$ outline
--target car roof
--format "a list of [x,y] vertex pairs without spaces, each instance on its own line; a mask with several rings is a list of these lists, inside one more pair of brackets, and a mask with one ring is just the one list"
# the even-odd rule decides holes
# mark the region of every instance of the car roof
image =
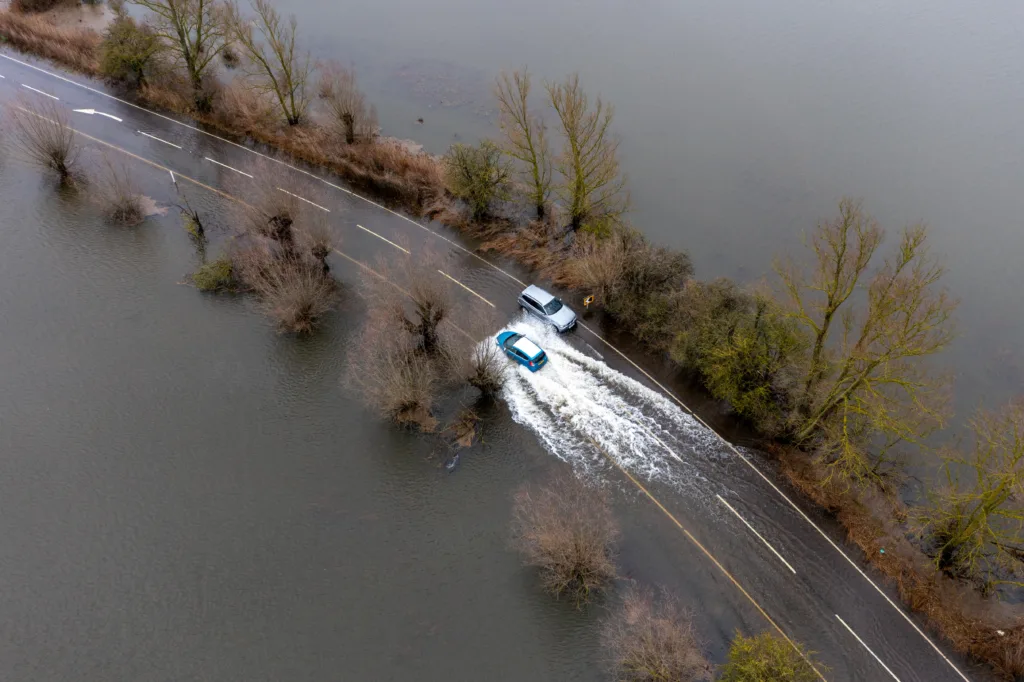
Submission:
[[533,359],[543,353],[542,349],[532,341],[523,335],[513,344],[513,347],[522,352],[530,359]]
[[523,295],[529,295],[541,305],[545,305],[556,297],[535,285],[530,285],[523,291]]

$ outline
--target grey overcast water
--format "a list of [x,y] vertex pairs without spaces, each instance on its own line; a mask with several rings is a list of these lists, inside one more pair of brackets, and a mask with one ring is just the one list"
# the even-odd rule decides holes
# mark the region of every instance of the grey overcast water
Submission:
[[[0,582],[0,679],[39,681],[302,680],[588,680],[608,678],[598,628],[606,603],[582,612],[544,596],[507,544],[512,491],[570,465],[612,492],[623,538],[617,562],[625,579],[669,589],[692,611],[711,661],[722,662],[732,634],[769,627],[738,584],[789,634],[819,652],[834,682],[887,679],[882,664],[903,682],[965,679],[826,539],[840,536],[821,513],[805,511],[826,530],[821,534],[756,473],[773,469],[751,452],[753,466],[725,447],[589,332],[542,339],[553,360],[544,373],[517,375],[498,404],[484,409],[485,435],[447,475],[443,441],[396,430],[380,420],[341,378],[365,312],[355,267],[340,256],[331,261],[344,293],[341,307],[307,340],[275,334],[247,297],[204,296],[182,282],[197,260],[171,203],[178,200],[166,169],[251,200],[255,186],[229,167],[266,178],[329,209],[345,252],[368,262],[406,257],[356,224],[406,245],[413,255],[441,247],[449,273],[495,304],[496,326],[518,326],[513,280],[408,221],[194,130],[88,90],[17,59],[0,59],[0,101],[14,102],[27,86],[59,98],[61,107],[95,109],[123,120],[74,113],[78,130],[137,155],[133,161],[92,139],[83,160],[95,172],[102,152],[130,161],[138,188],[165,209],[131,230],[106,223],[90,187],[66,193],[13,152],[8,136],[0,136]],[[691,250],[699,275],[757,279],[845,194],[861,196],[885,225],[927,220],[950,267],[949,285],[962,300],[960,339],[943,360],[957,372],[959,411],[1001,400],[1020,387],[1022,326],[1015,299],[1021,287],[1019,210],[1021,81],[1020,40],[1024,9],[1008,2],[969,7],[952,3],[560,2],[296,0],[288,3],[316,54],[355,65],[388,134],[420,140],[432,151],[495,132],[489,86],[498,70],[527,63],[539,77],[556,78],[578,69],[588,87],[615,103],[637,225],[659,243]],[[239,219],[220,198],[181,182],[210,223],[215,253]],[[689,540],[605,458],[643,481],[692,535]],[[456,289],[467,315],[490,310],[470,294]],[[974,681],[990,679],[985,673],[944,651]],[[699,540],[729,577],[695,546]]]
[[288,3],[319,56],[338,58],[356,66],[389,134],[414,138],[439,153],[452,141],[496,134],[490,86],[499,70],[526,65],[540,78],[555,79],[578,70],[587,88],[615,104],[624,166],[630,177],[634,223],[657,242],[690,251],[700,277],[730,276],[749,282],[770,274],[772,256],[798,250],[802,233],[833,212],[842,195],[862,197],[868,209],[890,230],[890,245],[902,224],[923,220],[934,229],[934,248],[949,265],[948,285],[962,302],[958,315],[960,336],[942,361],[956,373],[955,407],[961,417],[981,404],[997,405],[1024,385],[1024,321],[1018,299],[1024,284],[1021,180],[1024,176],[1024,136],[1019,133],[1024,104],[1024,4],[1010,0],[914,0],[887,2],[661,0],[611,1],[380,0],[363,4],[294,0]]

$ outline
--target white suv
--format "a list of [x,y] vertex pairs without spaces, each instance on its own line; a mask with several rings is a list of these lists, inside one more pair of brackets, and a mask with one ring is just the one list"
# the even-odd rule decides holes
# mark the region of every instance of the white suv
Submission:
[[550,324],[559,332],[569,331],[576,323],[576,314],[570,309],[558,298],[534,285],[530,285],[522,292],[518,298],[519,305],[533,315]]

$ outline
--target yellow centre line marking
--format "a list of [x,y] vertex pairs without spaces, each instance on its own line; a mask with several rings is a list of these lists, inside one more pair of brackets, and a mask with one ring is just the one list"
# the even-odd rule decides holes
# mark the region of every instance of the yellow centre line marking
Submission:
[[471,293],[489,305],[493,308],[495,308],[495,305],[481,295],[470,288],[456,279],[452,277],[443,271],[439,269],[437,271],[445,277]]
[[802,651],[729,571],[692,535],[670,511],[631,474],[601,448],[595,441],[591,440],[592,444],[600,451],[603,456],[621,472],[653,503],[672,521],[687,538],[695,546],[718,568],[750,602],[765,619],[798,653],[801,657],[814,671],[823,682],[828,682],[822,674],[805,655]]

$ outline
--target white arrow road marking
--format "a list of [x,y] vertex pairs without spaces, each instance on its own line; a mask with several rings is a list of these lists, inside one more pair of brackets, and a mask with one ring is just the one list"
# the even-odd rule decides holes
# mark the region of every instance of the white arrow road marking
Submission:
[[407,249],[384,237],[369,229],[357,224],[356,227],[363,230],[380,239],[388,243],[407,254],[411,254]]
[[178,149],[182,149],[182,147],[178,145],[161,139],[153,135],[146,133],[142,131],[137,131],[137,133],[165,144],[174,147]]
[[59,101],[59,98],[50,94],[24,84],[22,86],[32,91]]
[[727,508],[753,533],[758,537],[793,574],[797,574],[795,570],[769,542],[749,523],[724,499],[719,495],[715,495],[723,505]]
[[278,187],[277,189],[291,196],[309,204],[313,206],[326,212],[330,212],[330,210],[311,201],[305,198]]
[[81,113],[89,115],[100,115],[114,120],[118,122],[122,122],[122,119],[113,115],[102,112],[97,111],[93,109],[76,109],[72,111],[77,113]]
[[875,659],[889,674],[896,682],[900,682],[899,678],[892,671],[867,645],[839,615],[835,614],[838,620]]
[[208,161],[220,166],[224,167],[235,172],[243,175],[252,179],[253,177],[252,175],[236,169],[208,157],[203,157]]
[[494,309],[495,305],[484,297],[450,275],[439,269],[438,272],[445,277],[471,293],[489,305]]

